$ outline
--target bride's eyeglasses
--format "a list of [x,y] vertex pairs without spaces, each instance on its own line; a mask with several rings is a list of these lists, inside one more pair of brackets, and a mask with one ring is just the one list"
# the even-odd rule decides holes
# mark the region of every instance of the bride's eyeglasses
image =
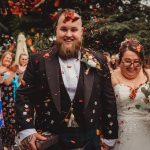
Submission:
[[125,67],[130,67],[133,63],[134,67],[140,67],[142,63],[141,62],[140,60],[122,60],[122,62]]

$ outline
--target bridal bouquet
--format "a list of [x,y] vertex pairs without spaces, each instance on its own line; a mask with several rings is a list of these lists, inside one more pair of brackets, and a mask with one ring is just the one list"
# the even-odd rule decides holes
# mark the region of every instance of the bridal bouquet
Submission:
[[146,98],[142,99],[141,103],[136,105],[136,108],[140,109],[139,108],[145,109],[149,111],[150,111],[150,82],[147,82],[149,83],[145,86],[141,88],[142,93],[146,96],[144,97]]

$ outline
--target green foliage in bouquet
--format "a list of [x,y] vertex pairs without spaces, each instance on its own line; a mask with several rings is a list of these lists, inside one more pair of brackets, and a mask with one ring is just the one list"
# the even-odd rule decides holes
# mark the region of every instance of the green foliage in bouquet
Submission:
[[145,96],[146,97],[142,100],[144,101],[140,101],[142,102],[137,104],[134,106],[138,109],[142,109],[146,110],[150,112],[150,81],[148,84],[148,87],[142,87],[141,90]]
[[147,90],[145,87],[142,87],[141,90],[147,99],[148,97],[149,99],[150,93],[150,82],[148,83],[149,85]]

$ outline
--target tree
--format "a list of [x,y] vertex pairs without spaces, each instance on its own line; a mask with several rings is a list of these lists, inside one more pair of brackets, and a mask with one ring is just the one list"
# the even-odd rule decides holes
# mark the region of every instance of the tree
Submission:
[[[145,54],[148,55],[150,54],[149,50],[150,48],[150,6],[148,6],[141,4],[141,0],[79,0],[47,0],[43,3],[40,3],[40,0],[32,0],[31,4],[30,0],[14,0],[13,5],[9,3],[4,0],[1,0],[0,6],[1,12],[6,12],[4,11],[7,7],[7,15],[3,15],[6,13],[1,13],[2,23],[8,30],[3,32],[9,32],[15,37],[17,37],[18,33],[23,31],[28,38],[33,38],[33,44],[36,49],[47,48],[52,44],[53,40],[49,41],[49,39],[52,39],[54,34],[54,29],[52,24],[55,22],[57,15],[61,10],[63,8],[73,8],[77,10],[81,15],[83,19],[83,23],[85,27],[84,37],[84,43],[86,47],[89,47],[95,50],[102,50],[109,51],[112,53],[117,53],[120,43],[127,37],[135,37],[140,40],[142,44],[145,48]],[[40,43],[35,37],[38,32],[40,35]],[[18,11],[16,13],[16,9],[13,9],[14,6],[18,7]],[[17,6],[15,5],[18,1],[20,2]],[[44,45],[41,43],[45,43]]]

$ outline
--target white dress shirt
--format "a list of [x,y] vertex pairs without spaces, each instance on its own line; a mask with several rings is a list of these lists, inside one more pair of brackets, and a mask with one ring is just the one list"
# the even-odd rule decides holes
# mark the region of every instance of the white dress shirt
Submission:
[[80,67],[80,60],[81,56],[80,54],[78,59],[74,58],[68,59],[69,60],[64,60],[60,58],[59,59],[60,66],[61,68],[61,72],[64,84],[67,91],[71,100],[71,102],[74,98],[76,90],[79,77]]

